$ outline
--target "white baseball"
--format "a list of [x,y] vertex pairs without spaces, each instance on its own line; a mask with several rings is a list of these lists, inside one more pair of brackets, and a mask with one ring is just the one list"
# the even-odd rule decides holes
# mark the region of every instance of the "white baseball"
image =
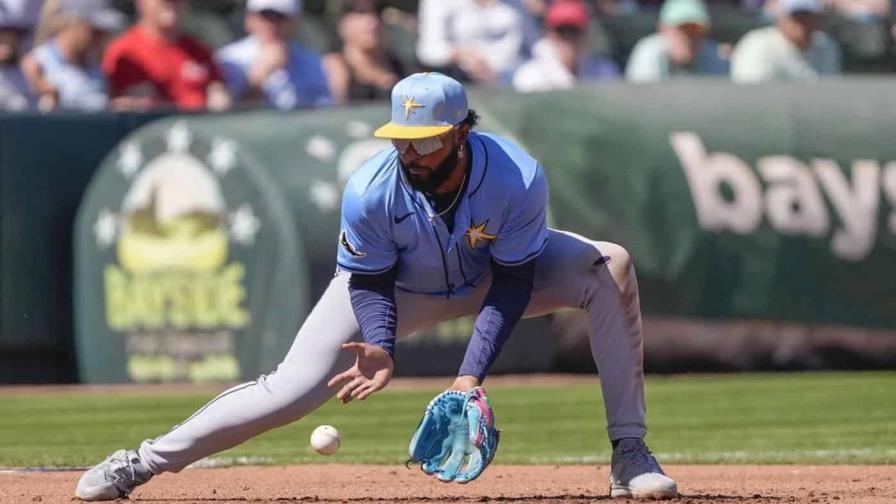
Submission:
[[330,425],[320,425],[314,429],[310,437],[310,443],[312,448],[319,453],[325,455],[331,455],[338,451],[341,444],[340,434],[336,428]]

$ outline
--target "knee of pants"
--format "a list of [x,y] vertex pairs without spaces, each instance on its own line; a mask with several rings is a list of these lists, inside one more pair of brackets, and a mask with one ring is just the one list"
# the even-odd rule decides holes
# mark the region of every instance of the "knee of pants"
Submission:
[[635,278],[634,261],[627,249],[615,243],[598,241],[593,243],[598,253],[599,257],[595,266],[603,265],[607,268],[620,294],[632,293],[626,291],[637,291],[637,285]]

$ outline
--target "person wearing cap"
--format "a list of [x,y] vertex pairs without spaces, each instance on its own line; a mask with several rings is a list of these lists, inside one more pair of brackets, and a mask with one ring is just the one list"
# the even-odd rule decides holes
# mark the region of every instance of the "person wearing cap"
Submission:
[[341,14],[338,23],[338,32],[342,47],[339,51],[328,54],[325,58],[325,64],[332,78],[334,94],[339,102],[351,102],[388,99],[392,88],[399,79],[406,74],[404,66],[398,56],[387,46],[383,36],[383,24],[379,10],[381,6],[373,0],[345,0],[342,4]]
[[22,111],[32,108],[35,102],[35,98],[20,67],[20,63],[24,38],[31,27],[19,12],[13,12],[8,8],[0,8],[0,111]]
[[102,47],[109,33],[123,26],[123,16],[109,6],[105,0],[46,0],[40,22],[45,25],[38,28],[38,32],[49,34],[50,38],[37,46],[23,58],[22,68],[34,92],[39,95],[38,106],[42,111],[61,109],[88,111],[98,111],[106,108],[108,101],[105,81],[100,66]]
[[823,21],[824,5],[822,0],[780,0],[778,4],[778,17],[774,26],[756,29],[743,36],[736,46],[732,54],[731,79],[739,83],[752,83],[766,81],[781,81],[812,82],[823,76],[839,74],[841,67],[841,52],[838,44],[829,36],[821,31]]
[[[547,228],[548,181],[541,165],[520,147],[500,136],[474,131],[478,119],[460,82],[439,73],[417,73],[400,80],[391,91],[391,120],[373,133],[384,140],[383,149],[359,166],[347,182],[342,199],[341,228],[335,241],[337,272],[299,330],[290,349],[275,371],[222,393],[182,423],[161,436],[144,441],[137,450],[119,450],[81,476],[75,493],[81,499],[106,500],[123,497],[158,473],[179,471],[195,461],[236,445],[266,431],[304,417],[335,396],[344,403],[364,399],[387,386],[393,374],[396,338],[459,317],[476,316],[475,325],[457,375],[448,387],[453,394],[486,396],[481,384],[521,316],[537,316],[565,309],[581,309],[587,313],[591,348],[599,373],[612,447],[611,497],[672,497],[678,494],[676,483],[664,473],[642,440],[646,434],[641,318],[633,259],[622,246]],[[443,481],[455,481],[461,460],[435,466],[434,475]]]
[[144,110],[160,107],[174,107],[187,110],[221,110],[229,107],[231,100],[211,52],[200,42],[180,32],[180,23],[188,0],[135,0],[139,21],[110,44],[104,55],[102,67],[109,82],[114,108],[121,110]]
[[557,0],[546,10],[545,21],[546,35],[533,46],[533,58],[522,65],[516,72],[513,79],[513,89],[522,92],[546,91],[554,89],[568,89],[581,82],[618,78],[619,74],[618,66],[610,59],[587,54],[587,39],[589,23],[589,13],[587,5],[581,0]]
[[228,87],[235,98],[245,103],[263,103],[268,106],[283,110],[329,105],[333,102],[329,82],[320,55],[290,39],[301,10],[300,0],[247,0],[245,26],[248,36],[225,46],[215,54],[222,68]]
[[528,13],[519,3],[512,0],[420,0],[418,13],[419,21],[416,54],[421,64],[428,68],[450,71],[471,82],[488,85],[508,84],[513,77],[513,73],[523,61],[528,52],[527,35],[534,22]]
[[729,65],[720,48],[719,44],[707,38],[710,25],[710,18],[703,0],[666,0],[660,9],[657,32],[642,39],[635,45],[626,64],[625,75],[626,80],[638,83],[657,82],[680,76],[703,76],[728,77]]
[[[24,32],[19,43],[21,50],[23,54],[33,48],[33,43],[35,36],[35,30],[39,23],[41,13],[45,0],[0,0],[0,19],[12,20],[14,24]],[[48,37],[42,37],[42,41]]]

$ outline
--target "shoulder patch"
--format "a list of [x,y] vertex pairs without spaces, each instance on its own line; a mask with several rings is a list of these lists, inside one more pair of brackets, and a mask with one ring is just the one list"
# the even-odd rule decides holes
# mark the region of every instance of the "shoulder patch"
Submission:
[[360,251],[348,241],[347,236],[345,230],[342,230],[340,237],[340,244],[351,256],[360,258],[366,256],[367,254]]
[[476,248],[477,244],[481,241],[487,242],[495,240],[498,236],[495,234],[487,233],[486,228],[489,224],[489,220],[487,220],[478,225],[474,225],[472,221],[470,226],[465,233],[466,238],[467,237],[470,248]]

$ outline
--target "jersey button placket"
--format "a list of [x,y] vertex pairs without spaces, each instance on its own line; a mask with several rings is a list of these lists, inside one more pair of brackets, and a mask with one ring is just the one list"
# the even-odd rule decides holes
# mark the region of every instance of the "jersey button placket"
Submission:
[[[431,215],[430,218],[430,223],[437,241],[442,262],[445,285],[446,285],[446,298],[449,298],[453,292],[453,287],[450,282],[446,256],[446,252],[442,238],[439,225],[434,222]],[[447,235],[447,227],[442,223],[440,228],[445,230]]]

